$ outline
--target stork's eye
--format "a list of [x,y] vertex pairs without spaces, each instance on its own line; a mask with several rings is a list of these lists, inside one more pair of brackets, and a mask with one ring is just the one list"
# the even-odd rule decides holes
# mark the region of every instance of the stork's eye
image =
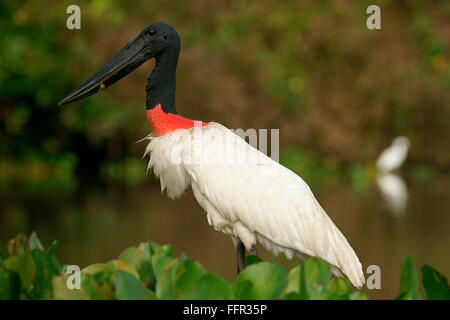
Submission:
[[156,31],[154,30],[149,30],[148,33],[151,37],[152,36],[156,34]]

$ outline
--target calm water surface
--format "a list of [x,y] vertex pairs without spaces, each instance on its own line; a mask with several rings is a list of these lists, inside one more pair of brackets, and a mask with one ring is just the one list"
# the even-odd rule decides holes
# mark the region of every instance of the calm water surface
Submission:
[[[6,242],[18,232],[29,233],[35,229],[46,246],[55,238],[59,241],[58,256],[63,263],[85,266],[92,263],[103,262],[116,258],[127,247],[149,239],[161,244],[172,244],[177,255],[183,252],[188,256],[204,265],[208,270],[220,274],[231,282],[235,277],[235,255],[231,240],[226,236],[213,230],[208,224],[205,214],[196,202],[190,189],[181,199],[173,201],[160,193],[158,183],[151,177],[145,185],[127,187],[118,185],[96,186],[87,186],[71,192],[41,189],[28,192],[8,188],[0,193],[0,250],[4,252]],[[450,238],[449,233],[450,219],[449,208],[450,182],[448,177],[426,182],[406,182],[408,194],[406,208],[402,214],[393,214],[387,205],[382,193],[374,180],[364,191],[356,192],[351,185],[313,186],[313,191],[321,204],[355,249],[365,269],[370,265],[375,264],[381,266],[382,280],[382,289],[368,292],[372,298],[395,298],[399,285],[400,263],[405,256],[411,255],[419,268],[424,264],[429,264],[450,277]],[[288,270],[300,261],[294,259],[290,261],[280,255],[276,260]],[[259,254],[265,260],[273,259],[272,255],[260,247]]]

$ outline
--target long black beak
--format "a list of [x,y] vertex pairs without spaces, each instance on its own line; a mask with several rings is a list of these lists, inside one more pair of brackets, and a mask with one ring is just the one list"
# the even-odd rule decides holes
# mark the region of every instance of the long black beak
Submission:
[[57,105],[61,105],[73,102],[84,98],[94,94],[110,86],[134,70],[146,61],[152,57],[152,55],[146,46],[144,41],[139,35],[132,40],[98,71],[86,81],[62,99]]

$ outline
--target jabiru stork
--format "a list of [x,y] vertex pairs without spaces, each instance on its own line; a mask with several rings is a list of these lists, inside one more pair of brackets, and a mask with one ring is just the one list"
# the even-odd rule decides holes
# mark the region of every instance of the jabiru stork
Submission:
[[148,166],[160,180],[162,192],[167,191],[169,198],[178,198],[190,185],[199,204],[206,212],[208,223],[216,229],[232,237],[237,257],[238,273],[245,268],[245,250],[256,255],[256,243],[275,254],[283,253],[290,259],[295,256],[303,260],[308,257],[316,257],[326,260],[331,266],[332,272],[337,276],[345,275],[355,287],[361,288],[365,281],[360,261],[345,237],[326,214],[305,182],[294,173],[251,146],[233,132],[217,122],[205,122],[188,119],[177,114],[175,106],[176,71],[181,45],[180,37],[174,28],[166,23],[158,22],[148,26],[126,45],[109,61],[90,78],[61,100],[58,105],[69,103],[89,96],[112,85],[151,58],[155,58],[156,64],[148,79],[146,90],[146,113],[153,130],[147,138],[149,142],[144,155],[151,155]]

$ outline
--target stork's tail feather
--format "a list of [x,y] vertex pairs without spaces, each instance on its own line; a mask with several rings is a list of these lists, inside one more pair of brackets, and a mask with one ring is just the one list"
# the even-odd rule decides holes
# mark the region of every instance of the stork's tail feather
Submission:
[[[355,252],[348,242],[344,235],[340,232],[338,228],[333,225],[333,235],[335,238],[334,255],[336,262],[335,266],[345,275],[356,288],[361,289],[365,283],[365,279],[361,264]],[[334,274],[339,273],[334,270]]]

